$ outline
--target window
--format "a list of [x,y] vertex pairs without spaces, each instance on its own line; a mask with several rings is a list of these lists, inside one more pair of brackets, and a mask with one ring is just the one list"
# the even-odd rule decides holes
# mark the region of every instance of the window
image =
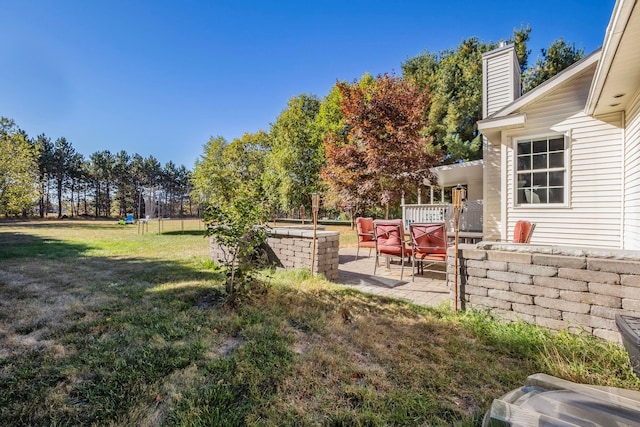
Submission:
[[534,204],[564,204],[565,200],[566,176],[565,153],[566,153],[564,136],[554,136],[548,137],[517,141],[517,164],[516,176],[517,184],[517,204],[521,205]]

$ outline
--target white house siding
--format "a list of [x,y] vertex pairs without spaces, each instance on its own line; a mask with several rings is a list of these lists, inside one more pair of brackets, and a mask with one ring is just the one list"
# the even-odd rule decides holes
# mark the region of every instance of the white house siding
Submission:
[[633,250],[640,250],[640,93],[638,93],[634,102],[627,112],[626,116],[625,147],[625,198],[624,221],[624,249]]
[[[585,115],[583,111],[594,71],[595,65],[542,98],[522,108],[519,113],[526,112],[527,122],[525,128],[509,131],[505,134],[507,143],[507,192],[506,197],[507,235],[502,238],[511,238],[516,220],[522,219],[531,220],[537,224],[531,243],[541,244],[591,246],[617,248],[622,246],[621,234],[622,148],[621,114],[616,114],[597,120]],[[570,150],[569,175],[569,205],[565,207],[516,207],[514,199],[514,141],[521,138],[546,136],[553,134],[568,134]]]
[[494,144],[483,137],[483,154],[484,165],[483,174],[483,231],[485,240],[497,240],[501,237],[500,233],[501,203],[502,196],[501,185],[501,143]]

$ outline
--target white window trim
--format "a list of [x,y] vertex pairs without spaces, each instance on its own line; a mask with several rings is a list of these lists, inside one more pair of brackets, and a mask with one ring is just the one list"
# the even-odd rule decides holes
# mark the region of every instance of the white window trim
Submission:
[[[530,209],[534,208],[549,209],[565,209],[571,207],[571,155],[570,132],[561,133],[553,132],[548,132],[550,133],[522,136],[512,138],[512,175],[513,207],[517,209]],[[564,155],[564,168],[565,172],[564,181],[564,203],[518,203],[518,172],[517,168],[518,152],[518,142],[526,141],[545,138],[553,138],[555,137],[563,137],[565,146]]]

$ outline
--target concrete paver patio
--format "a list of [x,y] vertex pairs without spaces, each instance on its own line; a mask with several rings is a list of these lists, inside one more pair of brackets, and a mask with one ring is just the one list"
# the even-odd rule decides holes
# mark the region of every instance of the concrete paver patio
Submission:
[[437,263],[426,269],[423,274],[416,274],[414,282],[412,280],[410,264],[405,264],[403,279],[400,280],[401,267],[400,263],[392,262],[388,270],[385,266],[385,262],[381,260],[374,277],[373,273],[375,260],[375,254],[368,255],[369,251],[365,249],[361,250],[356,261],[355,257],[357,248],[341,248],[339,254],[339,277],[337,283],[352,287],[360,291],[389,297],[405,299],[417,304],[429,306],[439,305],[450,300],[449,291],[445,279],[445,263]]

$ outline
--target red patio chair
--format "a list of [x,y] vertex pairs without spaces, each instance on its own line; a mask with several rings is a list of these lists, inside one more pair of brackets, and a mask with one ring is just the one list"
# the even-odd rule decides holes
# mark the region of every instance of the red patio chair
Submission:
[[416,260],[420,262],[419,266],[422,266],[423,261],[446,262],[447,254],[447,241],[444,223],[413,223],[409,225],[409,232],[411,241],[412,253],[412,281],[415,276],[415,268]]
[[380,256],[393,257],[397,257],[401,259],[401,281],[403,277],[404,260],[411,257],[411,247],[405,241],[402,220],[374,220],[373,225],[376,244],[376,257],[374,271],[375,275]]
[[356,256],[356,261],[361,247],[369,248],[369,255],[370,257],[371,250],[375,248],[376,245],[373,228],[373,219],[369,218],[358,217],[356,220],[356,227],[358,239],[358,246]]
[[515,225],[514,230],[514,234],[513,243],[526,243],[526,244],[530,243],[531,238],[536,225],[537,224],[524,220],[518,220]]

